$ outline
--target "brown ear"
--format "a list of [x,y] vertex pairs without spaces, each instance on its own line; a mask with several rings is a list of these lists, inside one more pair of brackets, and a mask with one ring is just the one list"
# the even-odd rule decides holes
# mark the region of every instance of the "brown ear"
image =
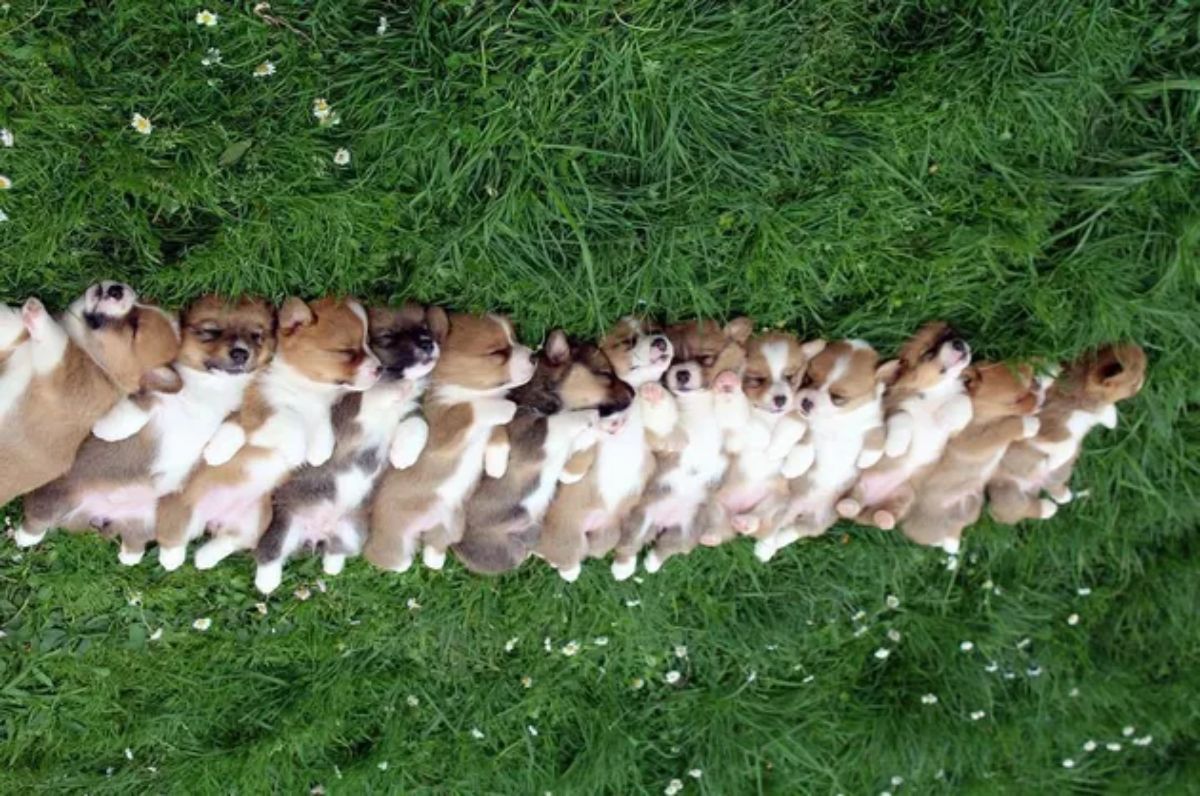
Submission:
[[444,342],[449,333],[450,325],[449,317],[444,308],[437,306],[431,306],[426,309],[426,323],[431,333],[440,346]]
[[801,346],[801,350],[804,356],[807,360],[811,360],[819,354],[825,349],[827,343],[823,338],[804,342]]
[[302,299],[295,297],[289,297],[283,304],[278,313],[278,319],[279,335],[284,336],[290,336],[303,326],[315,323],[316,317],[310,306]]
[[142,375],[139,385],[142,391],[172,394],[180,391],[183,386],[182,379],[174,369],[169,366],[160,366],[149,371]]
[[744,345],[753,333],[753,322],[748,318],[744,316],[740,316],[728,322],[724,328],[725,336],[739,344]]
[[565,333],[559,328],[550,333],[544,347],[544,356],[549,363],[555,365],[563,365],[571,359],[571,349],[569,341]]
[[876,369],[875,373],[876,381],[891,386],[900,375],[902,365],[900,360],[888,360],[879,365]]

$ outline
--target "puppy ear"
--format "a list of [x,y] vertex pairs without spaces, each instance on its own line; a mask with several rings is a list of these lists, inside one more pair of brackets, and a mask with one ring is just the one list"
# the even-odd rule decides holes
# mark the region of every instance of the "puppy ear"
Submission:
[[426,309],[426,323],[431,333],[439,345],[444,343],[449,333],[450,327],[450,322],[449,317],[444,308],[437,306],[431,306]]
[[310,325],[316,322],[316,316],[309,305],[302,299],[295,297],[288,297],[278,312],[278,328],[281,336],[290,336],[303,326]]
[[562,329],[556,329],[550,333],[544,347],[544,354],[547,361],[554,365],[562,365],[570,361],[571,349],[569,341]]
[[888,360],[878,366],[875,372],[876,381],[889,386],[895,383],[900,374],[901,368],[901,364],[900,360]]
[[753,332],[753,322],[748,318],[744,316],[740,316],[728,322],[724,328],[725,336],[741,345],[745,344]]
[[977,391],[981,383],[979,366],[971,365],[964,370],[961,377],[966,391],[968,394],[973,396]]
[[142,375],[139,384],[141,391],[171,394],[179,392],[183,386],[182,379],[174,369],[169,366],[160,366],[149,371]]
[[827,342],[823,339],[817,339],[805,342],[801,346],[801,351],[807,360],[811,360],[819,354],[825,349]]

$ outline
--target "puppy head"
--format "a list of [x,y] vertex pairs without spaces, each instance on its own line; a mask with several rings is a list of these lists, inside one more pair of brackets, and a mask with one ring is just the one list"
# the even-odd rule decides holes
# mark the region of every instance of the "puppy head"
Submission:
[[901,348],[897,357],[884,372],[888,379],[889,389],[902,392],[921,392],[958,381],[963,371],[970,363],[971,353],[969,345],[949,324],[940,321],[926,324],[913,335]]
[[82,296],[70,305],[64,320],[73,339],[101,366],[117,386],[131,394],[143,389],[148,389],[170,392],[178,389],[180,385],[177,375],[168,366],[177,356],[181,344],[177,322],[174,316],[155,306],[140,303],[134,290],[125,284],[105,281],[92,285]]
[[209,294],[201,298],[188,307],[183,314],[182,327],[182,342],[177,363],[183,366],[202,371],[231,374],[253,373],[269,362],[275,350],[274,311],[268,304],[260,299],[244,298],[236,302],[230,302]]
[[377,382],[382,370],[380,362],[368,345],[368,316],[362,305],[354,299],[325,298],[309,303],[299,298],[287,298],[278,313],[278,336],[277,357],[305,377],[315,382],[341,387],[353,391],[363,391]]
[[849,413],[879,399],[882,395],[884,374],[878,366],[878,353],[866,343],[858,340],[840,340],[826,345],[809,363],[797,394],[800,410],[804,415],[817,418],[832,418]]
[[535,372],[529,382],[513,391],[511,398],[520,405],[531,407],[546,415],[562,411],[597,409],[603,419],[617,415],[629,407],[634,393],[629,385],[619,379],[604,352],[594,344],[571,341],[562,330],[555,330],[548,336],[546,344],[538,354]]
[[710,320],[686,322],[668,327],[667,335],[674,349],[674,358],[666,373],[666,386],[673,394],[680,395],[709,389],[717,375],[728,370],[739,374],[745,362],[745,345],[752,331],[752,323],[748,318],[738,317],[724,326]]
[[1084,391],[1091,397],[1102,403],[1109,404],[1124,400],[1137,394],[1144,384],[1147,362],[1145,352],[1136,344],[1110,344],[1088,353],[1079,359],[1076,366],[1081,370]]
[[434,380],[439,386],[460,388],[476,392],[502,392],[528,382],[533,375],[534,365],[531,349],[518,343],[511,323],[506,317],[492,314],[481,316],[454,314],[449,317],[449,327],[441,346],[441,354],[434,372]]
[[973,423],[986,422],[1008,416],[1019,416],[1035,414],[1040,407],[1043,393],[1031,367],[1027,365],[1015,366],[1004,363],[981,363],[969,367],[964,371],[963,378],[967,393],[971,398],[973,410]]
[[390,381],[403,379],[414,380],[427,376],[436,366],[441,350],[440,341],[445,339],[449,324],[446,311],[439,307],[425,307],[416,303],[408,303],[398,308],[376,307],[369,310],[370,348],[379,358],[383,366],[383,379]]
[[599,346],[610,362],[619,379],[634,387],[660,380],[670,364],[673,354],[673,347],[670,341],[657,325],[650,321],[630,316],[620,320],[601,340]]
[[742,382],[743,391],[754,408],[773,414],[781,414],[789,412],[796,408],[796,393],[804,376],[808,360],[824,349],[826,342],[819,340],[801,344],[794,335],[778,332],[772,332],[753,337],[746,346],[746,362]]

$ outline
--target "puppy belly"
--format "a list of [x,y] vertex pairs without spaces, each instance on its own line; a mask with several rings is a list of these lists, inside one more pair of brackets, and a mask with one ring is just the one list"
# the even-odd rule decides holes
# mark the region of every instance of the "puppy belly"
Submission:
[[82,494],[78,504],[64,521],[73,527],[88,526],[99,528],[109,524],[123,524],[138,523],[149,527],[154,525],[157,503],[157,494],[150,484],[133,484],[104,490],[90,490]]
[[881,472],[872,472],[864,473],[860,480],[858,485],[862,493],[861,502],[866,506],[876,505],[884,501],[894,493],[908,479],[908,474],[904,468],[896,468]]
[[339,525],[348,513],[331,501],[324,501],[297,511],[293,517],[293,529],[299,534],[301,547],[315,548],[327,543],[338,535]]
[[242,536],[256,532],[261,502],[271,489],[252,483],[243,485],[215,488],[197,502],[194,512],[201,525],[212,534],[236,534]]
[[687,528],[691,526],[702,501],[702,497],[692,494],[687,495],[674,495],[665,498],[653,504],[647,513],[647,517],[652,525],[662,528],[677,526]]
[[743,514],[751,511],[766,498],[768,491],[766,483],[750,483],[748,484],[741,484],[727,491],[719,498],[722,506],[730,515]]

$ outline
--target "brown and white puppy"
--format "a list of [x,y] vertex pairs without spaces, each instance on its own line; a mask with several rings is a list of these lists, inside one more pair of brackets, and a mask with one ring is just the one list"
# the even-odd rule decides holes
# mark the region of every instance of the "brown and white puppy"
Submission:
[[753,337],[746,346],[746,363],[739,390],[717,396],[717,402],[734,402],[741,417],[737,449],[723,482],[704,508],[700,542],[707,546],[717,546],[740,534],[769,535],[768,524],[775,521],[788,501],[788,480],[782,472],[784,462],[801,443],[808,426],[798,411],[797,394],[809,360],[824,348],[826,342],[818,340],[802,344],[793,334],[769,332]]
[[261,300],[246,299],[234,304],[210,295],[197,301],[183,314],[182,343],[173,368],[179,379],[178,392],[145,391],[121,402],[94,426],[95,434],[83,443],[69,473],[27,495],[24,501],[24,531],[38,538],[48,530],[57,526],[72,531],[95,530],[121,541],[120,562],[130,565],[140,562],[146,544],[153,540],[159,498],[179,490],[199,460],[204,448],[227,416],[238,408],[252,376],[269,361],[274,349],[274,312]]
[[917,487],[917,495],[906,518],[901,521],[900,528],[909,539],[923,545],[940,547],[950,554],[958,553],[963,530],[979,518],[983,505],[985,488],[1011,443],[1031,437],[1038,432],[1039,422],[1036,414],[1044,394],[1030,367],[1015,368],[1003,363],[982,363],[968,367],[964,375],[966,389],[972,400],[972,420],[962,432],[949,441],[942,456]]
[[382,366],[368,346],[367,314],[357,300],[326,298],[308,304],[299,298],[288,298],[278,312],[276,353],[273,360],[248,388],[241,409],[222,424],[204,449],[205,466],[199,467],[181,491],[160,501],[157,535],[160,565],[171,571],[185,560],[187,544],[207,531],[211,538],[196,552],[195,563],[199,569],[210,569],[234,551],[254,548],[269,519],[269,495],[290,472],[305,463],[317,467],[330,459],[335,444],[330,409],[345,393],[366,390],[378,380]]
[[[1058,505],[1068,502],[1074,497],[1068,484],[1085,435],[1098,424],[1111,429],[1117,424],[1116,403],[1136,395],[1145,383],[1146,356],[1140,347],[1130,344],[1105,346],[1063,366],[1063,372],[1050,388],[1039,414],[1040,427],[1037,436],[1011,444],[987,490],[992,517],[1001,522],[1012,523],[1025,519],[1046,518],[1055,514]],[[1043,490],[1051,500],[1039,498]]]
[[443,566],[447,549],[462,538],[465,501],[476,488],[485,467],[495,479],[503,475],[507,464],[508,447],[496,430],[514,418],[517,404],[505,397],[510,390],[529,381],[535,369],[530,348],[517,343],[511,322],[499,315],[478,316],[453,314],[422,408],[429,428],[428,441],[416,463],[408,469],[386,471],[372,504],[370,533],[362,554],[375,566],[396,572],[408,570],[420,546],[425,565],[438,570]]
[[535,552],[570,582],[578,578],[584,558],[606,556],[618,543],[621,524],[634,508],[655,469],[654,452],[663,450],[678,418],[674,400],[658,382],[671,362],[673,346],[656,324],[630,316],[619,321],[599,344],[620,380],[637,391],[628,410],[602,421],[595,446],[567,464],[560,486],[544,518],[541,533]]
[[[885,438],[882,404],[886,371],[878,367],[878,354],[866,343],[859,340],[840,340],[829,344],[809,362],[797,396],[802,414],[809,423],[810,459],[806,448],[797,449],[785,464],[784,474],[790,477],[788,505],[772,531],[756,532],[755,554],[766,562],[781,548],[801,538],[821,535],[837,521],[836,505],[853,486],[861,470],[871,467],[882,457]],[[805,461],[795,463],[798,452]]]
[[279,585],[286,560],[303,547],[321,551],[325,574],[340,574],[346,558],[359,554],[367,536],[370,499],[387,464],[401,470],[414,464],[427,441],[428,428],[418,410],[429,377],[439,357],[439,343],[447,334],[449,321],[443,308],[408,304],[398,309],[374,308],[370,310],[370,348],[380,360],[384,371],[379,381],[366,391],[345,394],[334,407],[332,415],[336,443],[333,457],[320,467],[305,467],[294,472],[272,495],[272,518],[256,549],[257,569],[255,584],[262,593],[270,593]]
[[[119,400],[142,389],[170,389],[178,379],[169,366],[178,351],[179,339],[175,318],[156,307],[140,303],[134,290],[120,283],[104,282],[91,286],[56,323],[37,300],[26,303],[22,319],[29,338],[12,352],[5,370],[24,384],[14,396],[0,426],[0,505],[53,480],[69,470],[81,443],[87,438],[93,424],[113,408]],[[35,544],[39,537],[19,532],[17,539],[20,544]],[[28,376],[19,376],[17,370],[29,366]]]
[[633,399],[633,389],[618,379],[607,356],[595,344],[571,342],[561,330],[550,333],[530,381],[510,392],[509,398],[517,404],[516,416],[503,428],[510,448],[506,468],[502,476],[484,478],[466,504],[463,537],[453,548],[460,561],[474,573],[495,574],[516,568],[531,554],[540,539],[541,524],[570,456],[595,446],[597,423],[625,412]]
[[651,546],[644,563],[647,572],[656,573],[671,555],[690,552],[698,543],[697,516],[709,494],[724,476],[730,458],[726,446],[736,419],[717,412],[714,394],[737,390],[745,362],[745,344],[752,332],[752,321],[739,317],[723,327],[714,321],[693,321],[668,327],[667,333],[676,353],[664,379],[678,406],[682,442],[676,449],[658,454],[658,469],[637,508],[625,519],[620,540],[614,552],[613,576],[622,581],[635,571],[638,553],[645,546]]
[[966,427],[971,418],[971,402],[961,375],[970,362],[970,349],[965,340],[945,322],[934,322],[925,325],[901,347],[897,359],[887,364],[887,390],[883,399],[887,433],[884,458],[861,473],[853,491],[837,505],[839,515],[889,531],[906,514],[915,496],[915,484],[920,481],[924,472],[939,460],[949,439]]

